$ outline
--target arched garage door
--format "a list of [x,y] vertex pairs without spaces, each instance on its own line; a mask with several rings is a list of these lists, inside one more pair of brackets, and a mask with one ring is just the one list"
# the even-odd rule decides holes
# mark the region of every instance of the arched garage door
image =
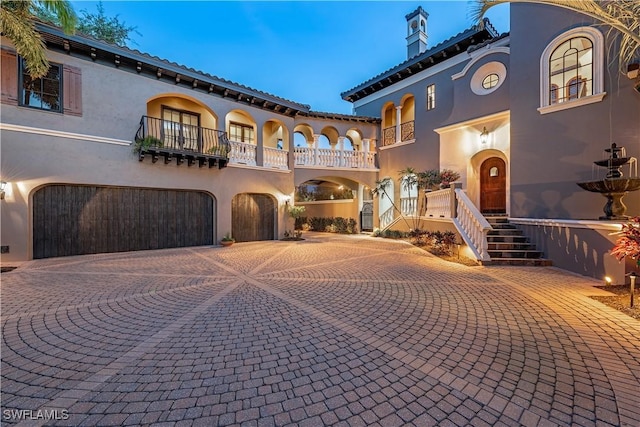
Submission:
[[36,191],[33,197],[33,258],[42,258],[110,252],[143,250],[204,245],[213,245],[214,215],[214,198],[206,192],[123,187],[111,187],[68,185],[49,185]]
[[275,235],[275,226],[276,204],[274,198],[269,195],[263,194],[256,194],[244,193],[235,196],[232,201],[232,234],[236,241],[241,242],[264,240],[273,240]]

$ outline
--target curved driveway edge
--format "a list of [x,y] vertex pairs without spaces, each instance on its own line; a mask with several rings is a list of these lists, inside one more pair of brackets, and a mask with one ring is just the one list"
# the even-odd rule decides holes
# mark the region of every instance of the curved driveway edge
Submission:
[[307,233],[303,242],[259,242],[236,244],[229,248],[205,247],[95,255],[32,261],[1,277],[2,363],[2,423],[9,425],[310,425],[451,426],[640,425],[640,323],[587,297],[604,292],[592,287],[600,283],[553,268],[469,267],[445,262],[405,243],[366,237]]

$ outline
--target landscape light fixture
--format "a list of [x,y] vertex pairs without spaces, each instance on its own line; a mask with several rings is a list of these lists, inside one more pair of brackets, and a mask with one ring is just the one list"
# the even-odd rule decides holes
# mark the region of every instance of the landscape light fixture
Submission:
[[487,129],[485,125],[480,135],[480,140],[481,144],[485,144],[488,142],[489,134],[488,130]]
[[8,183],[4,181],[0,181],[0,199],[3,200],[5,199],[5,189],[7,184]]
[[605,285],[607,285],[607,286],[612,284],[612,280],[611,277],[607,276],[605,276],[604,281],[605,281]]

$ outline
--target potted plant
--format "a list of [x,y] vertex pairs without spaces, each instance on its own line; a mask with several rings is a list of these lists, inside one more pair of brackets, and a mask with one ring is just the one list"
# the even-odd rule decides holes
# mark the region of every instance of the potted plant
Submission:
[[302,240],[302,230],[296,229],[295,224],[299,219],[305,211],[305,206],[300,206],[290,205],[288,208],[288,213],[290,217],[294,219],[294,229],[293,236],[295,240]]
[[459,173],[449,169],[444,169],[440,171],[440,187],[443,188],[448,188],[450,184],[451,183],[456,181],[461,178]]
[[161,147],[164,145],[160,139],[150,135],[148,135],[141,139],[136,139],[136,140],[133,146],[133,152],[140,153],[146,151],[152,147]]
[[227,232],[223,238],[221,240],[221,245],[226,247],[227,246],[231,246],[235,241],[236,240],[232,237],[230,232]]

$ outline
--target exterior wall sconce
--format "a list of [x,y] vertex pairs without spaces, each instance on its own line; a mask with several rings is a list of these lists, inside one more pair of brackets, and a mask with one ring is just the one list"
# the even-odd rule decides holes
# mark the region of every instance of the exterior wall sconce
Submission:
[[286,196],[283,198],[285,206],[289,206],[291,200],[290,196]]
[[487,129],[485,125],[480,135],[480,140],[481,144],[485,144],[488,142],[489,134],[488,130]]
[[8,183],[4,181],[0,181],[0,200],[4,200],[5,198],[5,189],[7,184]]

